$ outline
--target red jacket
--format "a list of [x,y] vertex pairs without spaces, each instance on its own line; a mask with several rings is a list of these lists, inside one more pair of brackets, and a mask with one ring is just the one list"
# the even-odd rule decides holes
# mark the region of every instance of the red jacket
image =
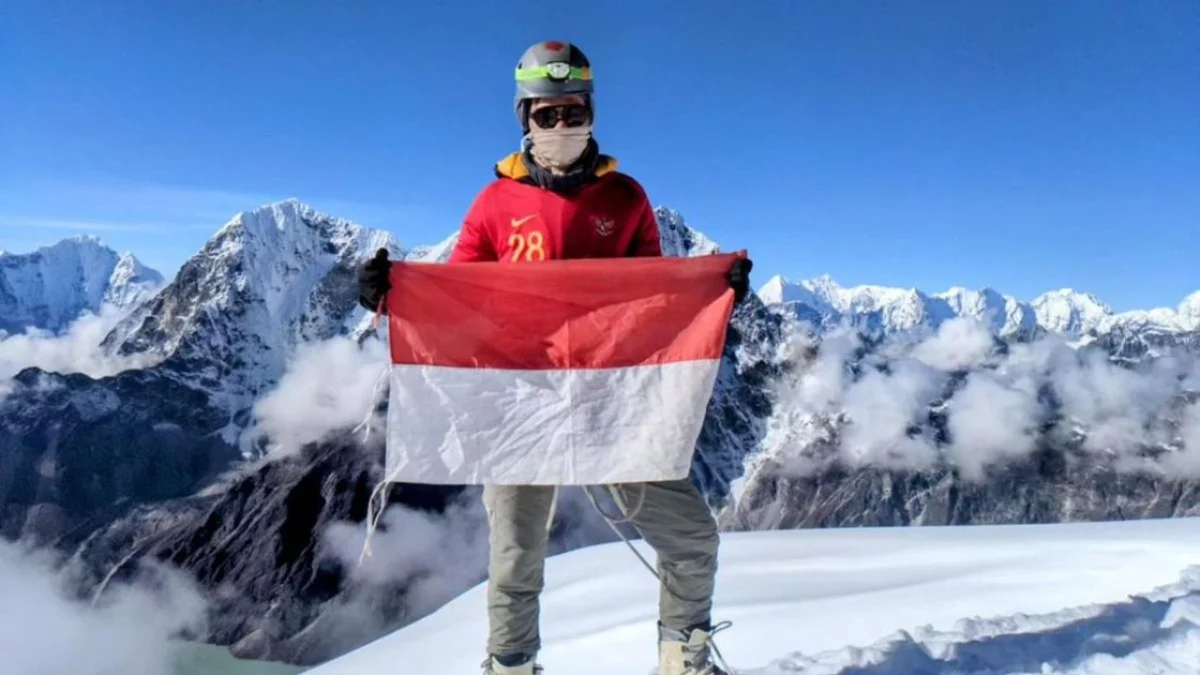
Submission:
[[496,165],[498,177],[479,193],[466,216],[449,262],[501,261],[520,262],[554,259],[662,256],[657,224],[652,208],[642,187],[632,178],[615,170],[616,161],[609,158],[596,169],[597,179],[574,194],[562,195],[520,180],[528,174],[520,154],[515,152]]

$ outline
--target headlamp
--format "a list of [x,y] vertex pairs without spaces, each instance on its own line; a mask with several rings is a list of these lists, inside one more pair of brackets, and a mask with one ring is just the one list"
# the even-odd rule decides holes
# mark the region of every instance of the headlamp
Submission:
[[563,80],[567,78],[571,72],[571,68],[568,62],[553,62],[545,65],[546,73],[550,79]]

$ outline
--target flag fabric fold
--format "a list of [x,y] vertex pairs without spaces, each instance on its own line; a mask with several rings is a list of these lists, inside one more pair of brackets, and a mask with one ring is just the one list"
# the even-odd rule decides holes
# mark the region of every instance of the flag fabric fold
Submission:
[[687,475],[719,367],[734,297],[725,277],[736,253],[696,257],[555,260],[531,264],[394,262],[391,267],[387,311],[391,361],[386,447],[388,476],[391,481],[442,484],[592,485],[677,479]]

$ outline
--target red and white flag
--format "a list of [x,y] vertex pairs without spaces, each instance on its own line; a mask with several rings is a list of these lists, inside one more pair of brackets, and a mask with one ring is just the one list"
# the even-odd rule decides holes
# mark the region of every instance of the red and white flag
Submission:
[[719,365],[734,299],[725,276],[737,253],[717,256],[562,260],[534,264],[478,263],[392,263],[387,302],[391,363],[387,442],[387,472],[391,481],[442,484],[498,484],[591,485],[676,479],[687,476]]

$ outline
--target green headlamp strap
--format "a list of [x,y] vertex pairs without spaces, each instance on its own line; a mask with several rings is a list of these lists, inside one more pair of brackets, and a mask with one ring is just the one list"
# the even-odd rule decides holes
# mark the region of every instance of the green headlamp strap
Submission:
[[515,80],[520,81],[525,81],[545,79],[558,80],[592,80],[591,68],[573,67],[566,63],[557,62],[542,66],[524,69],[517,68],[515,72]]

